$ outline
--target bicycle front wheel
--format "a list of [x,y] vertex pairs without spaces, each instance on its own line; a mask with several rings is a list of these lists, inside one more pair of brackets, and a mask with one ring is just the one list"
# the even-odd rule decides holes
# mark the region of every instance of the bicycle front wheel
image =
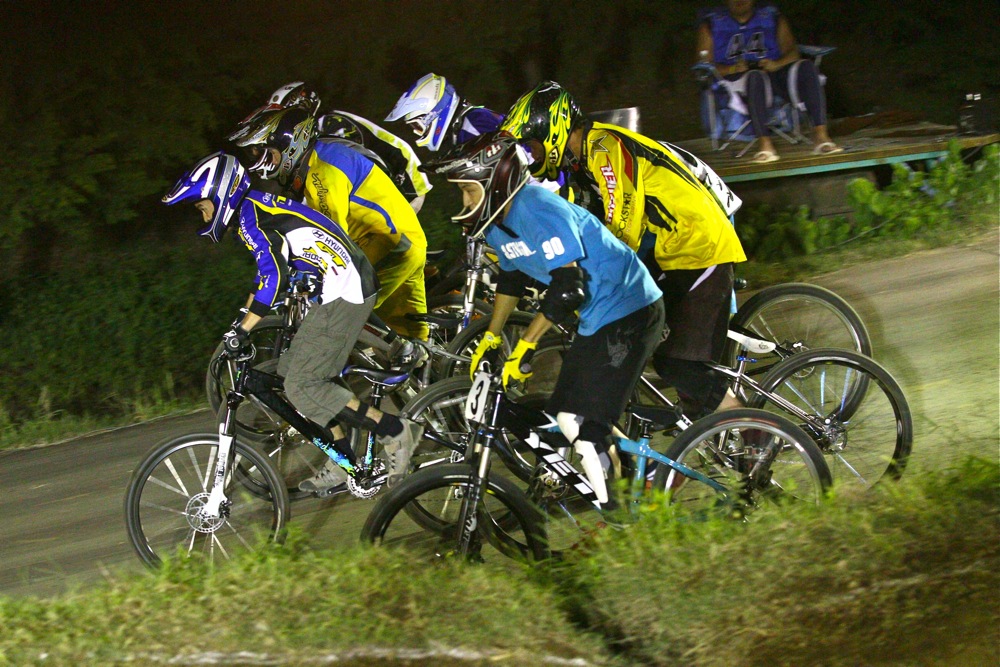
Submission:
[[[872,345],[867,329],[857,312],[843,299],[833,292],[819,286],[805,283],[787,283],[768,287],[758,292],[739,308],[729,325],[736,330],[745,330],[758,337],[776,343],[796,353],[815,348],[834,348],[852,350],[868,356],[872,356]],[[742,348],[733,341],[728,339],[721,363],[731,368],[735,366]],[[761,375],[781,359],[775,354],[759,360],[752,370],[754,375]]]
[[[474,561],[498,560],[501,556],[527,562],[545,560],[549,555],[545,531],[538,511],[511,480],[491,474],[483,489],[482,497],[471,515],[475,517],[473,539],[467,554],[458,554],[459,522],[473,486],[473,473],[468,464],[437,464],[413,473],[382,497],[367,519],[361,535],[363,541],[384,547],[403,548],[424,560],[463,556]],[[436,520],[435,528],[430,530],[413,520],[413,516],[433,516]]]
[[675,439],[664,453],[666,457],[716,482],[722,490],[658,463],[653,488],[667,493],[670,500],[697,514],[720,512],[744,516],[767,504],[795,501],[818,503],[832,483],[831,473],[818,447],[805,431],[783,416],[756,409],[743,408],[713,413],[695,422]]
[[[785,412],[807,430],[825,454],[837,482],[863,489],[869,488],[883,478],[897,479],[902,475],[912,448],[913,424],[909,408],[901,389],[890,373],[873,360],[858,353],[835,349],[819,349],[795,355],[775,366],[760,382],[763,392],[751,396],[750,406]],[[791,409],[778,405],[769,395],[777,396],[791,404]]]
[[[219,517],[206,516],[202,511],[210,493],[219,444],[219,434],[201,433],[183,436],[166,441],[149,452],[134,472],[129,484],[124,505],[126,524],[130,542],[140,558],[148,566],[157,568],[165,557],[178,554],[203,557],[213,562],[227,560],[242,551],[257,548],[269,542],[282,542],[289,513],[289,503],[284,484],[265,456],[240,442],[234,442],[234,459],[224,489],[226,499]],[[251,492],[243,479],[243,469],[252,471],[265,492]]]

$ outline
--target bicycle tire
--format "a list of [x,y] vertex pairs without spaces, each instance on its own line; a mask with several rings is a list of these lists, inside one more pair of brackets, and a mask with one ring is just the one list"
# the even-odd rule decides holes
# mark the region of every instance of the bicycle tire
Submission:
[[212,527],[198,521],[197,509],[210,489],[209,483],[219,440],[218,433],[196,433],[170,439],[155,446],[137,466],[129,482],[124,502],[125,520],[130,543],[143,563],[152,569],[158,567],[165,558],[186,550],[188,555],[198,554],[212,561],[226,559],[243,550],[255,548],[265,542],[282,543],[290,513],[289,501],[284,485],[268,459],[246,444],[235,440],[234,462],[249,461],[267,485],[269,493],[264,497],[249,492],[242,483],[238,466],[234,466],[228,485],[227,493],[232,504],[223,520]]
[[[422,548],[432,559],[454,556],[457,536],[457,518],[461,510],[463,496],[472,483],[473,472],[468,465],[460,463],[438,465],[422,469],[410,475],[381,498],[367,518],[361,534],[361,541],[383,547],[397,544],[412,552]],[[484,489],[480,507],[476,510],[478,544],[469,558],[482,562],[496,555],[530,562],[542,561],[549,557],[546,535],[538,511],[523,492],[511,480],[491,474]],[[428,531],[412,521],[405,507],[414,503],[422,504],[422,512],[436,514],[448,529]],[[483,551],[486,546],[492,547],[494,551]]]
[[[667,494],[671,502],[681,504],[694,514],[723,511],[727,514],[742,517],[769,501],[803,500],[818,503],[832,485],[832,477],[822,452],[807,432],[784,416],[757,409],[741,408],[713,413],[695,422],[677,436],[664,453],[667,458],[704,474],[726,488],[726,496],[708,485],[686,477],[672,468],[658,464],[652,488]],[[760,434],[757,445],[747,443],[750,433]],[[749,474],[759,458],[761,464],[752,479]]]
[[[838,348],[854,350],[868,356],[873,356],[870,336],[864,323],[856,311],[840,296],[828,289],[807,283],[784,283],[762,289],[745,302],[730,321],[730,327],[737,330],[746,330],[759,337],[798,352],[816,348]],[[721,363],[731,368],[735,367],[742,348],[734,341],[728,338]],[[782,358],[776,353],[758,358],[757,362],[748,372],[761,376]]]
[[[889,372],[875,361],[856,352],[836,349],[817,349],[795,355],[774,366],[760,382],[763,390],[781,396],[809,414],[811,419],[802,424],[831,462],[830,466],[838,483],[856,483],[867,489],[884,478],[899,479],[905,468],[912,449],[913,425],[909,407],[901,388]],[[781,409],[762,394],[753,394],[749,405],[775,411]]]
[[[427,301],[427,312],[439,314],[458,314],[464,312],[464,296],[460,294],[449,293],[432,296]],[[482,319],[488,320],[492,312],[492,304],[480,299],[475,299],[473,305],[473,312],[469,323]],[[458,333],[456,329],[437,330],[438,335],[431,339],[431,343],[446,348]]]
[[[464,414],[465,403],[473,382],[466,377],[460,376],[440,381],[419,392],[401,411],[400,416],[425,424],[425,435],[429,433],[452,444],[452,448],[442,444],[437,440],[424,437],[415,450],[411,460],[411,471],[419,470],[429,466],[463,461],[465,456],[457,450],[464,451],[475,429],[467,421]],[[418,505],[410,504],[405,508],[412,520],[426,530],[442,532],[448,527],[434,516],[425,512]],[[513,448],[495,448],[494,452],[523,481],[529,481],[534,465],[523,458],[512,460],[505,454]]]
[[[256,359],[261,363],[278,357],[290,345],[291,337],[287,333],[282,316],[270,315],[261,319],[248,334],[257,351]],[[217,412],[224,401],[231,384],[225,376],[225,370],[220,364],[225,362],[221,357],[224,349],[221,341],[212,353],[206,374],[205,383],[206,396],[213,412]]]

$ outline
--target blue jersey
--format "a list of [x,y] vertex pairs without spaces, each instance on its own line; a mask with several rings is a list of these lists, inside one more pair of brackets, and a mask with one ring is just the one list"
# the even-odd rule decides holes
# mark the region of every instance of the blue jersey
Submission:
[[586,298],[580,310],[579,334],[591,335],[607,324],[622,318],[660,299],[662,294],[634,252],[614,237],[591,213],[540,187],[524,187],[515,196],[504,219],[487,227],[486,240],[497,252],[501,269],[505,271],[520,271],[548,286],[552,270],[576,261],[584,273]]
[[712,36],[714,52],[712,56],[715,63],[729,65],[735,64],[741,59],[751,63],[766,58],[774,61],[782,56],[777,35],[777,27],[780,14],[776,7],[769,5],[757,6],[749,20],[744,25],[733,19],[726,7],[714,8],[706,14],[705,19],[708,23]]
[[293,200],[258,191],[250,190],[240,205],[238,234],[255,258],[257,266],[256,288],[249,311],[261,316],[266,315],[282,299],[289,269],[314,275],[322,282],[318,297],[322,304],[339,298],[358,305],[377,293],[378,283],[374,270],[362,251],[353,243],[342,228],[321,214]]

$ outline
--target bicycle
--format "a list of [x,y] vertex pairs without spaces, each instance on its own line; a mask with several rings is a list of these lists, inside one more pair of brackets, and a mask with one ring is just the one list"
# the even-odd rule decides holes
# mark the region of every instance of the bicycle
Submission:
[[[255,547],[261,540],[281,542],[290,511],[290,498],[306,497],[293,486],[290,449],[278,448],[283,456],[276,461],[244,441],[242,431],[237,426],[237,412],[248,396],[269,410],[299,435],[296,445],[307,446],[337,462],[348,474],[346,488],[312,494],[321,497],[343,492],[365,499],[375,496],[384,485],[387,475],[385,463],[374,454],[374,435],[370,433],[357,453],[352,447],[338,448],[329,429],[300,416],[281,391],[281,378],[253,367],[254,351],[235,357],[234,384],[219,415],[219,432],[193,434],[171,439],[154,447],[137,466],[128,485],[124,509],[130,542],[142,561],[153,568],[162,562],[163,557],[179,549],[191,554],[198,550],[210,559],[230,558],[235,551]],[[376,397],[406,382],[413,368],[389,369],[350,367],[342,375],[361,377],[371,384]],[[295,467],[299,475],[316,472],[318,466],[305,459],[306,470]]]
[[[466,395],[463,414],[470,426],[464,462],[431,466],[413,473],[381,499],[366,520],[361,540],[382,546],[395,545],[426,549],[433,558],[454,557],[482,561],[495,555],[535,562],[563,553],[561,541],[567,536],[574,545],[586,534],[584,512],[596,514],[596,526],[609,521],[589,483],[561,454],[572,449],[550,416],[536,408],[510,400],[496,373],[478,373]],[[664,455],[649,447],[650,433],[677,418],[676,410],[656,407],[631,406],[633,437],[617,437],[617,450],[631,458],[632,485],[622,505],[631,518],[646,492],[648,461],[673,472],[656,476],[671,501],[695,506],[695,513],[721,511],[724,515],[744,517],[766,501],[794,497],[818,500],[832,482],[822,454],[804,431],[780,415],[749,409],[718,413],[690,425]],[[531,470],[527,492],[499,470],[490,469],[493,450],[503,453],[504,432],[512,433],[539,461]],[[751,432],[766,434],[753,446],[741,439]]]
[[[912,448],[913,430],[912,416],[902,390],[888,371],[872,359],[850,350],[791,348],[730,330],[730,342],[741,350],[733,368],[713,363],[715,371],[729,378],[733,391],[741,396],[748,407],[773,411],[791,419],[811,436],[826,456],[836,480],[867,489],[883,478],[898,479],[903,473]],[[455,379],[439,383],[421,393],[403,408],[403,413],[411,419],[432,418],[435,428],[458,432],[469,427],[456,407],[472,382]],[[658,384],[656,377],[644,373],[632,397],[634,404],[655,404],[681,411],[675,427],[653,436],[657,449],[663,450],[675,436],[692,422]],[[542,360],[543,378],[528,380],[528,399],[543,397],[550,392],[568,342],[559,338],[543,339],[536,351],[536,358]],[[754,371],[761,356],[768,367],[762,378]],[[781,358],[777,364],[769,363],[771,358]]]

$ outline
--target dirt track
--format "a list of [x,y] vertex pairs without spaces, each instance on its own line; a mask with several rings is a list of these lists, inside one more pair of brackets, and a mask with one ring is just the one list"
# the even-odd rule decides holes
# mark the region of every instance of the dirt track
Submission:
[[[923,252],[896,259],[867,264],[821,276],[812,281],[835,290],[855,307],[871,330],[877,360],[887,367],[902,385],[914,417],[915,435],[911,474],[969,451],[996,458],[1000,451],[1000,236],[995,232],[972,245]],[[213,430],[213,417],[206,411],[87,437],[54,446],[0,453],[0,594],[50,594],[100,578],[104,573],[122,568],[135,572],[141,568],[126,541],[121,504],[131,470],[147,449],[165,436]],[[320,545],[355,539],[368,504],[345,500],[309,501],[293,506],[293,520],[317,536]]]

